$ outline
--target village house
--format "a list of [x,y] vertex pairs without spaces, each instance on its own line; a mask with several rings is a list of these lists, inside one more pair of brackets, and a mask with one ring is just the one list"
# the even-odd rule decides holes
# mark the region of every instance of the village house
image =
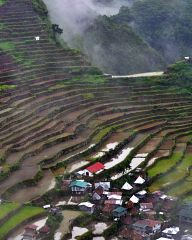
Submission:
[[132,226],[135,231],[142,234],[144,233],[149,234],[154,234],[160,231],[161,229],[161,223],[162,222],[153,220],[147,219],[143,220],[139,220],[135,223]]
[[36,240],[37,238],[37,226],[33,224],[29,225],[28,224],[25,228],[25,231],[24,231],[22,240]]
[[97,174],[104,170],[104,165],[102,163],[98,162],[88,167],[84,170],[84,175],[89,177],[93,177],[95,173],[96,174]]
[[49,213],[51,213],[53,215],[58,215],[62,214],[60,208],[58,207],[51,207],[51,210],[50,208]]
[[140,199],[142,199],[146,197],[147,191],[145,190],[141,190],[143,191],[138,192],[135,194],[137,198],[138,197]]
[[144,179],[140,176],[135,180],[134,184],[141,185],[145,183],[145,179]]
[[72,194],[78,195],[82,195],[86,193],[92,186],[91,184],[81,180],[75,180],[73,181],[72,181],[69,187],[70,187]]
[[127,215],[127,209],[123,207],[120,206],[120,207],[115,208],[112,213],[113,217],[115,218],[119,218],[123,217]]
[[144,217],[144,218],[148,219],[155,220],[157,215],[156,211],[152,210],[148,210],[150,211],[146,211],[142,212]]
[[152,209],[153,209],[153,203],[140,203],[140,211],[148,211]]
[[188,203],[188,204],[183,205],[181,209],[178,214],[179,219],[179,223],[182,224],[190,224],[188,225],[192,224],[192,203]]
[[110,201],[112,199],[115,200],[121,200],[122,198],[122,196],[117,193],[118,194],[114,193],[111,193],[107,195],[107,197]]
[[105,200],[104,204],[114,205],[112,206],[116,207],[121,206],[123,202],[124,201],[120,200],[108,199],[110,200]]
[[83,202],[79,204],[79,206],[80,210],[88,213],[91,214],[94,212],[95,208],[95,204],[93,204],[89,202]]
[[128,200],[135,204],[139,203],[139,198],[138,198],[134,195]]
[[109,182],[97,182],[99,183],[94,183],[94,186],[96,190],[98,187],[102,187],[103,191],[109,191],[111,187],[111,183]]
[[162,232],[162,237],[165,237],[169,239],[180,239],[179,236],[180,235],[180,231],[179,227],[171,227],[164,229]]
[[133,187],[127,182],[126,181],[124,185],[123,185],[121,189],[127,191],[129,191],[133,189]]
[[99,202],[102,198],[102,194],[100,194],[96,192],[94,192],[92,196],[92,200],[95,202]]

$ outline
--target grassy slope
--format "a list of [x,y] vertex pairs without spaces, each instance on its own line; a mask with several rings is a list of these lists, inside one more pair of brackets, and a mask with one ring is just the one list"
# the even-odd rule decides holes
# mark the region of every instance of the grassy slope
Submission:
[[0,204],[0,219],[4,218],[5,216],[11,212],[19,207],[19,204],[17,203],[2,203],[4,204]]
[[16,214],[7,221],[2,225],[1,224],[0,231],[0,238],[4,237],[10,230],[14,228],[25,220],[29,218],[37,215],[41,213],[43,213],[44,210],[42,208],[27,206],[25,206]]

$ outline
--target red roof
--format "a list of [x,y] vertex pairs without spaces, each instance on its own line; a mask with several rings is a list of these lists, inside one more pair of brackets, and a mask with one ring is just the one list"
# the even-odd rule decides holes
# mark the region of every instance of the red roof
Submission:
[[102,163],[98,162],[86,168],[89,172],[94,173],[95,173],[103,169],[104,169],[104,165]]

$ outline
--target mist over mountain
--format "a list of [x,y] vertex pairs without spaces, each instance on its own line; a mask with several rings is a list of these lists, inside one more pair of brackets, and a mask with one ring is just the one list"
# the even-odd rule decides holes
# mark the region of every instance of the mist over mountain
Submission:
[[44,0],[48,7],[52,21],[59,24],[63,28],[64,32],[62,37],[70,47],[77,48],[85,52],[93,64],[99,67],[104,71],[112,73],[121,74],[160,70],[164,69],[166,65],[174,62],[184,57],[183,56],[192,54],[192,2],[189,0],[172,0],[168,1],[162,0],[134,0],[121,0],[117,1],[111,0],[75,0],[71,1],[63,0]]
[[128,6],[130,1],[126,0],[115,1],[111,0],[106,1],[94,0],[75,0],[71,1],[65,0],[54,0],[56,1],[48,0],[44,0],[48,8],[52,21],[59,23],[64,30],[63,36],[65,41],[70,45],[68,46],[74,47],[75,42],[78,37],[82,37],[87,28],[91,25],[98,16],[99,15],[105,15],[110,16],[118,13],[121,6],[124,5]]

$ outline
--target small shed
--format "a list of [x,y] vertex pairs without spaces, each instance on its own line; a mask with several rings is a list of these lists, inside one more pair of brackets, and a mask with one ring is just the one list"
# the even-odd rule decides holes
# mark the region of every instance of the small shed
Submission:
[[30,224],[32,225],[27,225],[25,228],[25,230],[23,234],[23,239],[21,240],[36,240],[37,238],[37,229],[38,227],[34,224]]

